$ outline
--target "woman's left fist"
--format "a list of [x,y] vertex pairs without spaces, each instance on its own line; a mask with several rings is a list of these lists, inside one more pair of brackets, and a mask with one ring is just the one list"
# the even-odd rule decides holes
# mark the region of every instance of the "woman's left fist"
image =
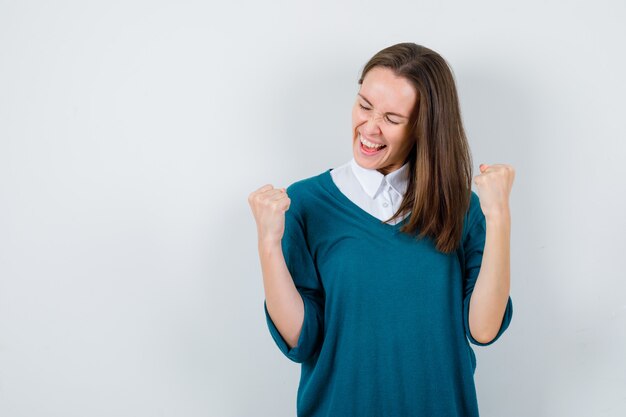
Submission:
[[515,176],[515,170],[511,165],[503,164],[494,164],[492,165],[482,164],[479,166],[481,173],[473,178],[474,185],[476,185],[482,211],[486,217],[509,215],[509,198]]

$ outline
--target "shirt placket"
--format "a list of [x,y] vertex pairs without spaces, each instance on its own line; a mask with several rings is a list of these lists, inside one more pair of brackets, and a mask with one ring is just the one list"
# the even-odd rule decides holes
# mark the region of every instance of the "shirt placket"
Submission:
[[[382,193],[383,197],[383,203],[382,203],[385,220],[390,218],[395,212],[394,207],[395,207],[394,202],[393,190],[391,186],[387,182]],[[395,223],[395,221],[391,223]]]

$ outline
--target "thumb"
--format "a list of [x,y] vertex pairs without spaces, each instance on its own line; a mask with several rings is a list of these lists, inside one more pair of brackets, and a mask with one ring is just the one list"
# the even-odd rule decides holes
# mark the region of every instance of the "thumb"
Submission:
[[490,165],[484,164],[480,164],[479,168],[481,172],[482,173],[486,171],[484,170],[487,170],[489,166]]

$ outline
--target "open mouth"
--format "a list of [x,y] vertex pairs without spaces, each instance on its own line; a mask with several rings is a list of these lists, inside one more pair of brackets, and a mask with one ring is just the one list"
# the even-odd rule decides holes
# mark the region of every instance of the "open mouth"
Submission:
[[359,137],[360,147],[364,154],[369,155],[374,155],[380,152],[385,148],[387,147],[387,145],[383,145],[375,144],[365,139],[359,134]]

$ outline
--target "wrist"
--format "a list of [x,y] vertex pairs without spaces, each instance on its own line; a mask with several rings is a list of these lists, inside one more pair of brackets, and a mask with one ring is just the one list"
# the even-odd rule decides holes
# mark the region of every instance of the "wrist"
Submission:
[[282,245],[281,240],[283,239],[269,238],[259,238],[258,241],[258,247],[259,251],[274,251],[278,249],[282,250]]
[[510,226],[511,221],[511,217],[510,212],[508,209],[492,212],[485,215],[486,224],[490,224],[496,226]]

